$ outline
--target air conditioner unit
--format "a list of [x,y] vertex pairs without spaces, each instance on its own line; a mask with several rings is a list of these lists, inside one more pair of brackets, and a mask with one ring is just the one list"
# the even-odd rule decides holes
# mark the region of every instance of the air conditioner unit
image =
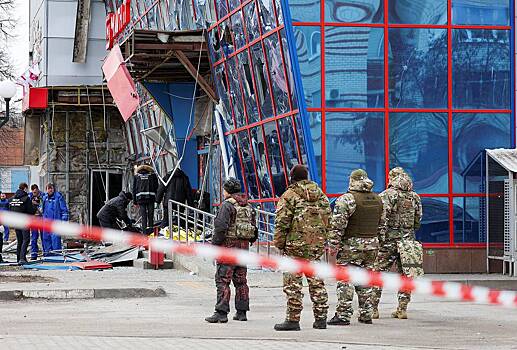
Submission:
[[340,95],[340,93],[339,89],[331,89],[327,95],[327,100],[338,100]]

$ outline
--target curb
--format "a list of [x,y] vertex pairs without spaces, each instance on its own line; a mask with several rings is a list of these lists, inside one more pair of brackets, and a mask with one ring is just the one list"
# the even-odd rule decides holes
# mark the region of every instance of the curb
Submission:
[[152,289],[142,288],[114,288],[112,289],[69,289],[47,290],[24,290],[0,291],[0,301],[11,301],[25,299],[53,299],[57,300],[80,299],[95,299],[118,298],[141,298],[164,297],[168,295],[163,288]]

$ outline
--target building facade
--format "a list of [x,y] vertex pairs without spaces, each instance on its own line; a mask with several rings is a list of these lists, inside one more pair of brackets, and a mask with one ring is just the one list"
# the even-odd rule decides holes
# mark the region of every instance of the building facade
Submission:
[[[515,148],[515,44],[515,2],[508,0],[353,0],[345,2],[334,0],[160,0],[152,2],[142,0],[122,1],[106,1],[108,11],[114,11],[123,4],[130,4],[131,22],[124,31],[146,30],[166,33],[189,30],[205,32],[213,83],[219,100],[215,115],[218,136],[198,143],[200,164],[209,163],[210,190],[214,206],[221,202],[221,182],[232,173],[241,177],[246,192],[254,202],[269,210],[274,210],[275,203],[288,185],[288,171],[296,163],[308,164],[313,177],[331,199],[346,191],[350,172],[356,168],[364,168],[373,180],[377,191],[385,189],[389,168],[403,166],[413,178],[415,189],[423,198],[424,218],[417,236],[426,246],[426,267],[428,271],[459,272],[481,272],[486,270],[485,148]],[[162,42],[172,46],[167,36]]]
[[217,22],[210,26],[209,34],[215,85],[227,111],[226,138],[239,164],[248,194],[258,202],[274,202],[285,188],[287,171],[294,162],[305,162],[317,170],[310,172],[330,198],[334,198],[347,190],[348,175],[355,168],[364,168],[373,180],[377,191],[385,188],[389,168],[403,166],[413,178],[415,189],[423,198],[424,218],[417,236],[427,247],[427,271],[486,271],[485,148],[515,148],[514,80],[514,2],[505,0],[357,0],[344,3],[333,0],[294,0],[282,4],[264,0],[243,3],[216,1]]

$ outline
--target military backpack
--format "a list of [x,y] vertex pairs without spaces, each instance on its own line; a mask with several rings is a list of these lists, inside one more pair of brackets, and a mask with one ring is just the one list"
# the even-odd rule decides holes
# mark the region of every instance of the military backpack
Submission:
[[255,238],[256,232],[256,227],[252,223],[252,219],[254,215],[254,210],[251,205],[241,206],[238,203],[233,197],[227,200],[236,209],[235,218],[231,224],[227,234],[227,238],[232,238],[246,240],[251,240]]

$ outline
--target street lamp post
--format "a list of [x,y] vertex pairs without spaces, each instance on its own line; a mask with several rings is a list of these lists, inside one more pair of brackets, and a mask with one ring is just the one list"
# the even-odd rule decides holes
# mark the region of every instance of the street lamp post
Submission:
[[0,84],[0,97],[4,98],[4,99],[6,103],[6,109],[4,117],[0,117],[0,128],[6,124],[9,120],[9,103],[11,99],[15,96],[17,87],[16,88],[16,84],[11,81],[5,80],[7,81],[1,81]]

